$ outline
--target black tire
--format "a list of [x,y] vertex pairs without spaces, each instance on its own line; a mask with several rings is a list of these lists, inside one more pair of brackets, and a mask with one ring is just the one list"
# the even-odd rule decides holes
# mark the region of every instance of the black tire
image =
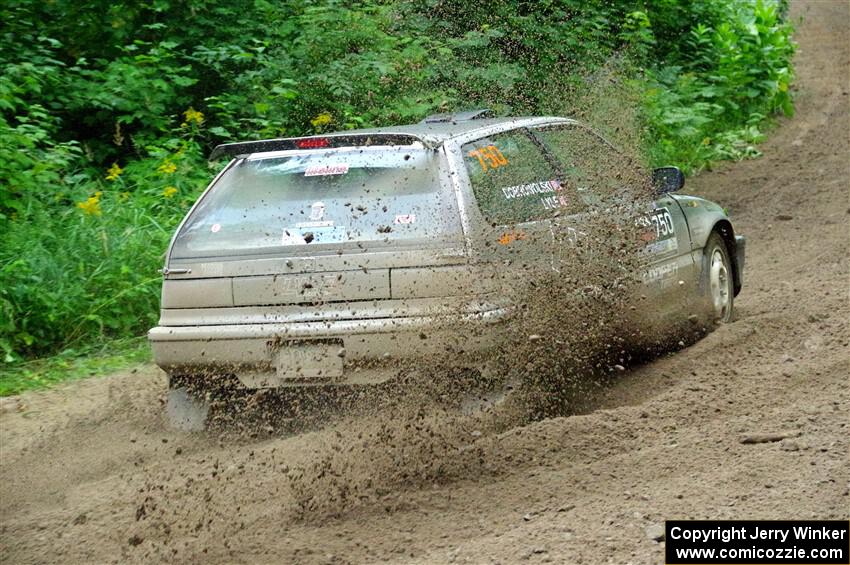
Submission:
[[710,327],[717,325],[731,322],[734,315],[734,272],[729,250],[722,236],[716,230],[710,236],[706,244],[703,255],[703,274],[702,287],[704,291],[704,301],[705,315]]

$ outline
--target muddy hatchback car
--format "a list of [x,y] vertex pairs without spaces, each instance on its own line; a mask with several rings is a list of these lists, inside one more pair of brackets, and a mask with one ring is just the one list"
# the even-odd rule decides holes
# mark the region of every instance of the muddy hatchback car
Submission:
[[[537,271],[570,271],[569,250],[588,237],[587,218],[604,210],[625,188],[610,168],[619,158],[614,148],[590,128],[572,119],[549,117],[490,119],[482,112],[434,116],[414,125],[217,146],[211,158],[232,157],[187,215],[173,237],[165,259],[160,322],[149,334],[156,363],[170,376],[168,411],[177,426],[194,429],[207,416],[205,385],[225,376],[245,389],[372,384],[394,378],[400,362],[445,355],[446,350],[485,357],[499,342],[500,330],[511,317],[517,295],[511,285]],[[684,181],[676,168],[655,171],[655,190],[629,219],[644,235],[641,283],[654,319],[685,320],[696,305],[717,323],[730,320],[743,275],[744,243],[720,206],[699,198],[675,194]]]

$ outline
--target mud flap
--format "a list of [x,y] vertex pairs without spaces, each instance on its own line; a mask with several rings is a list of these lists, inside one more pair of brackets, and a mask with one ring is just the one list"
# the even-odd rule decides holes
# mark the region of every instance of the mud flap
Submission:
[[210,409],[210,402],[203,396],[190,392],[186,387],[169,388],[167,395],[165,410],[168,423],[172,429],[184,432],[196,432],[205,430]]
[[742,288],[744,277],[745,256],[746,250],[746,240],[744,236],[737,235],[735,238],[736,246],[734,258],[734,296],[737,296],[740,292]]

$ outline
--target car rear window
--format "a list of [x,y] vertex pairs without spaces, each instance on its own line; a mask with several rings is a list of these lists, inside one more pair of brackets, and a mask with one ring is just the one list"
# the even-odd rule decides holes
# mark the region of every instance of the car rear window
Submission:
[[422,243],[430,244],[462,235],[454,195],[440,186],[438,153],[423,148],[400,146],[327,150],[243,159],[225,172],[191,214],[177,236],[172,251],[172,257],[182,258],[265,253],[296,254],[324,249]]

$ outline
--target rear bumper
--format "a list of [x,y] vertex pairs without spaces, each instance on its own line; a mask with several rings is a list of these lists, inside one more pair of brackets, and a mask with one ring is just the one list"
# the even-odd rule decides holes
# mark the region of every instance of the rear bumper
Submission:
[[[239,324],[192,326],[157,326],[148,332],[156,364],[169,373],[235,374],[246,387],[257,388],[337,383],[352,384],[378,383],[393,377],[398,371],[398,361],[444,355],[447,351],[471,353],[487,350],[497,343],[497,325],[508,316],[507,308],[496,308],[491,310],[455,316],[428,316],[263,324]],[[339,355],[343,349],[344,362],[342,374],[333,377],[304,379],[296,375],[281,374],[276,368],[275,359],[281,349],[310,343],[327,345],[328,355]],[[328,359],[329,364],[339,362],[335,359]]]

